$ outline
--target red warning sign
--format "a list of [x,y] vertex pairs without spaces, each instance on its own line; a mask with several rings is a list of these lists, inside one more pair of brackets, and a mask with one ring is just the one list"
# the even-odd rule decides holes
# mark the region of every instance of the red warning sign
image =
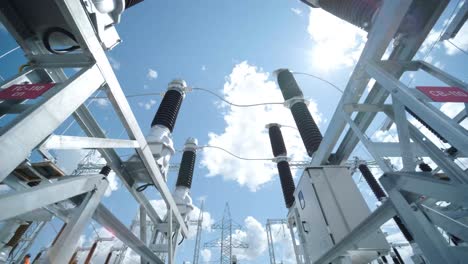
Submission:
[[427,96],[431,99],[436,102],[459,102],[468,103],[468,93],[462,89],[457,87],[450,87],[428,86],[417,86],[416,88]]
[[55,85],[55,83],[39,84],[25,84],[13,85],[8,88],[4,89],[0,91],[0,99],[7,100],[15,100],[34,99],[40,96],[51,88]]

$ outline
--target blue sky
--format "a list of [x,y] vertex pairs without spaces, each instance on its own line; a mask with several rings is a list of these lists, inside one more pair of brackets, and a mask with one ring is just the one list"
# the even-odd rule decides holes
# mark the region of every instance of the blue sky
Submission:
[[[202,1],[166,0],[162,1],[146,1],[128,10],[117,27],[123,42],[108,54],[117,76],[126,94],[163,92],[172,78],[184,78],[189,86],[210,89],[236,103],[278,102],[282,99],[271,72],[279,68],[316,74],[344,88],[365,41],[365,33],[319,10],[311,10],[299,1],[287,0],[263,1],[259,0],[227,1],[206,0]],[[205,210],[213,221],[221,219],[224,204],[229,201],[233,218],[246,226],[246,233],[238,232],[237,237],[251,243],[251,250],[238,253],[244,258],[243,263],[268,263],[264,225],[267,218],[283,218],[287,214],[273,163],[260,161],[240,161],[216,150],[199,151],[191,196],[197,205],[201,199],[205,199]],[[196,137],[201,145],[209,144],[224,147],[243,157],[260,158],[272,156],[267,133],[261,127],[271,122],[293,125],[292,117],[287,109],[281,106],[273,106],[241,109],[224,105],[216,98],[200,90],[186,94],[173,135],[176,149],[182,149],[186,137]],[[466,68],[467,57],[447,43],[437,43],[431,51],[431,46],[437,39],[455,5],[451,3],[418,56],[438,66],[467,82],[468,78]],[[310,108],[324,133],[341,94],[327,84],[306,76],[296,76],[306,97],[312,101]],[[120,184],[116,184],[111,196],[105,199],[105,204],[128,225],[136,213],[136,206],[131,197]],[[96,100],[89,106],[109,137],[123,137],[122,128],[106,100]],[[158,96],[129,98],[129,102],[144,133],[148,132],[150,123],[162,97]],[[21,51],[16,51],[0,60],[0,74],[4,79],[13,76],[24,61]],[[284,128],[287,148],[294,160],[305,160],[305,152],[295,129]],[[69,151],[56,153],[60,164],[68,169],[84,154]],[[189,239],[179,248],[176,263],[192,260],[194,239]],[[4,30],[0,30],[0,55],[15,47],[16,43]],[[437,83],[426,75],[418,73],[404,78],[414,78],[411,85],[429,85]],[[464,49],[468,49],[468,33],[466,25],[454,42]],[[214,240],[219,234],[205,229],[201,242]],[[41,237],[44,246],[55,232],[49,226]],[[83,134],[75,123],[65,132],[69,135]],[[177,174],[171,173],[167,184],[172,188]],[[93,232],[89,226],[85,243],[89,245]],[[151,199],[160,199],[153,189],[147,192]],[[72,121],[68,120],[56,133],[61,134]],[[365,190],[365,196],[372,207],[376,203]],[[365,159],[370,156],[359,149],[356,154]],[[211,250],[212,260],[218,257],[218,250]],[[178,164],[181,157],[178,153],[171,161]],[[282,235],[278,229],[279,241]],[[56,229],[60,225],[55,221]]]

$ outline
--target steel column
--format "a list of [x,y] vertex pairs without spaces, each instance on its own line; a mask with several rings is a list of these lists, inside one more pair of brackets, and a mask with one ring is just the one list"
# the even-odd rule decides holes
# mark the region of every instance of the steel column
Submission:
[[103,138],[85,137],[71,136],[55,135],[51,135],[44,143],[42,146],[45,149],[77,149],[100,148],[139,148],[138,142],[134,140],[113,139]]
[[79,206],[73,210],[70,220],[67,224],[61,235],[58,238],[54,246],[53,245],[47,253],[46,261],[44,262],[53,264],[58,263],[67,263],[71,257],[81,234],[90,220],[99,204],[102,196],[105,192],[109,183],[103,179],[100,183],[96,185],[96,189],[87,194]]
[[330,121],[322,142],[319,148],[315,154],[311,164],[317,166],[326,162],[341,134],[345,128],[346,124],[341,115],[342,105],[355,102],[361,97],[362,93],[369,81],[369,77],[363,72],[363,68],[368,61],[372,61],[381,58],[392,39],[395,35],[412,1],[410,0],[393,0],[391,1],[383,1],[383,4],[368,36],[368,40],[365,46],[347,85],[344,93],[338,104],[338,107]]
[[[60,180],[55,183],[47,183],[25,190],[7,194],[0,196],[0,221],[5,220],[24,213],[58,202],[62,201],[80,194],[88,192],[94,189],[107,180],[103,180],[103,175],[85,175],[87,176],[70,177],[66,177],[66,179]],[[20,206],[18,205],[18,201],[22,201]]]
[[0,182],[23,161],[29,156],[32,149],[33,149],[48,136],[90,96],[94,92],[102,85],[104,81],[97,66],[90,67],[92,68],[82,70],[77,76],[62,84],[57,84],[53,89],[46,92],[42,101],[28,110],[24,112],[12,122],[0,130],[0,165]]

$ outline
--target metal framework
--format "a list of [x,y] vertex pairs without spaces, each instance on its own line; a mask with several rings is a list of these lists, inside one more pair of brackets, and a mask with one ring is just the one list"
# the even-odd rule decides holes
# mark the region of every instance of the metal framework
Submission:
[[288,226],[288,222],[287,219],[267,219],[266,228],[266,230],[268,245],[270,259],[270,263],[273,264],[281,264],[284,262],[276,262],[275,252],[274,247],[274,242],[273,235],[271,227],[274,225],[281,225],[283,229],[286,226]]
[[[432,13],[423,30],[418,34],[399,38],[388,60],[380,60],[389,45],[411,4],[411,0],[384,1],[369,33],[368,40],[325,134],[323,140],[310,165],[315,166],[334,164],[339,165],[345,164],[359,142],[363,144],[385,175],[380,180],[388,194],[389,198],[349,234],[313,263],[333,263],[346,254],[347,250],[352,249],[353,244],[380,227],[394,216],[398,214],[413,236],[416,244],[411,245],[420,249],[425,260],[430,263],[461,263],[468,258],[466,247],[449,245],[444,235],[455,236],[463,241],[467,241],[468,224],[466,210],[468,199],[468,172],[455,163],[455,159],[468,156],[467,132],[460,124],[467,116],[467,106],[452,120],[431,103],[431,99],[419,91],[404,84],[398,79],[407,71],[424,71],[451,86],[456,86],[468,92],[468,85],[460,80],[423,61],[411,61],[428,34],[450,1],[434,1],[430,8]],[[382,119],[376,118],[378,113],[383,113],[396,125],[399,141],[394,143],[372,141],[366,134],[369,127],[375,127]],[[435,132],[435,137],[443,138],[452,148],[441,149],[427,135],[422,133],[410,120],[411,115],[418,117],[429,130]],[[430,159],[438,166],[433,173],[423,172],[416,172],[417,163],[422,158]],[[398,172],[389,161],[389,156],[402,159],[402,169]],[[306,256],[295,247],[299,263],[309,263]],[[364,93],[370,79],[375,79],[376,83],[369,92]],[[457,17],[459,21],[466,12],[466,3],[460,12],[465,12]],[[440,201],[450,202],[449,206],[440,206]],[[301,242],[301,226],[297,225],[297,230]],[[414,260],[419,264],[422,256],[415,256]],[[443,176],[435,172],[443,171]]]
[[203,217],[204,201],[203,200],[200,207],[200,211],[198,219],[195,221],[191,222],[191,224],[196,224],[197,228],[195,241],[194,254],[193,260],[192,264],[197,264],[199,263],[199,259],[201,242],[201,235],[202,231]]
[[[144,240],[137,237],[99,202],[108,185],[104,175],[80,175],[52,178],[46,173],[36,173],[40,184],[32,186],[20,180],[11,173],[35,151],[45,155],[47,149],[77,149],[86,148],[97,149],[106,161],[151,220],[158,235],[162,237],[174,233],[187,235],[187,226],[156,163],[140,128],[108,60],[91,20],[87,13],[82,1],[68,0],[56,0],[54,4],[80,46],[79,52],[59,55],[49,53],[41,43],[31,38],[25,38],[22,34],[22,24],[20,20],[11,21],[5,12],[12,10],[5,7],[0,12],[0,20],[16,40],[25,53],[31,67],[1,84],[1,89],[20,83],[56,83],[54,87],[32,103],[26,100],[0,101],[0,116],[8,115],[13,113],[18,115],[0,129],[0,181],[10,186],[15,192],[0,196],[1,220],[17,218],[24,214],[39,210],[60,218],[67,224],[57,242],[47,252],[47,262],[52,263],[67,263],[75,250],[74,246],[85,227],[92,218],[106,228],[112,230],[118,239],[151,263],[164,263],[147,245]],[[168,217],[162,219],[159,212],[154,209],[144,194],[136,191],[136,183],[129,172],[122,166],[123,162],[116,153],[117,148],[129,148],[135,150],[153,184],[157,187],[168,208]],[[127,140],[115,139],[108,139],[96,120],[84,103],[99,90],[105,91],[129,137]],[[52,134],[70,115],[74,118],[87,136],[83,137],[75,137]],[[166,249],[159,251],[167,255],[168,263],[174,263],[175,244],[169,235],[162,246]],[[63,69],[76,67],[81,69],[68,78]],[[23,206],[11,206],[17,205],[19,200]]]
[[241,241],[232,238],[232,234],[233,230],[239,229],[243,228],[232,220],[229,205],[230,204],[226,203],[224,210],[223,216],[221,221],[213,224],[212,229],[221,230],[221,236],[220,238],[204,244],[204,247],[207,248],[220,247],[220,264],[232,264],[233,258],[232,248],[239,248],[244,249],[249,247],[249,245]]

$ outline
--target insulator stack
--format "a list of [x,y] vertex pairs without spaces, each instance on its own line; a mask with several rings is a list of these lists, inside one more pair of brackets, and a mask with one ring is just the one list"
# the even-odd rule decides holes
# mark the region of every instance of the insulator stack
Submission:
[[399,263],[404,264],[404,261],[396,247],[392,247],[393,250],[396,256],[399,261]]
[[169,129],[170,132],[172,133],[182,102],[183,98],[183,94],[179,91],[175,90],[168,90],[165,95],[150,126],[161,125]]
[[99,174],[101,174],[107,176],[110,174],[111,170],[111,169],[110,167],[106,165],[107,166],[104,166],[101,170]]
[[383,190],[377,181],[368,167],[364,164],[360,164],[358,167],[359,170],[368,184],[371,189],[376,197],[379,201],[387,197],[386,193]]
[[293,204],[295,200],[294,196],[295,186],[290,168],[289,163],[286,161],[281,161],[277,163],[278,172],[280,177],[280,179],[281,185],[285,202],[287,208],[290,208]]
[[[311,7],[321,8],[335,16],[369,32],[372,27],[375,18],[379,10],[383,4],[383,0],[300,0]],[[397,31],[397,34],[413,34],[419,32],[430,18],[432,11],[431,7],[440,0],[413,0],[411,5],[403,21]]]
[[406,108],[406,111],[412,116],[419,122],[424,126],[433,134],[441,140],[442,142],[447,143],[448,141],[441,135],[435,130],[431,127],[423,120],[413,112],[410,109]]
[[188,188],[191,188],[195,162],[196,157],[196,153],[191,151],[185,151],[183,154],[178,176],[176,186],[184,186]]
[[377,11],[381,4],[381,0],[345,0],[347,1],[339,0],[319,0],[319,6],[326,11],[356,26],[368,31],[372,23],[373,16]]
[[145,0],[125,0],[125,8],[127,9],[135,5],[144,1]]
[[294,78],[294,77],[290,71],[286,69],[279,69],[277,73],[278,84],[281,90],[284,99],[288,104],[291,111],[297,127],[299,131],[305,147],[309,156],[312,156],[313,154],[318,148],[322,140],[322,135],[308,108],[303,99],[303,94]]
[[295,185],[290,168],[289,163],[286,156],[287,152],[282,134],[280,129],[280,125],[276,124],[269,124],[267,126],[269,130],[269,135],[273,153],[276,159],[279,176],[285,202],[287,208],[290,208],[293,204],[295,199],[294,198]]
[[194,170],[196,158],[196,148],[197,144],[195,139],[191,138],[187,140],[185,148],[183,153],[177,180],[176,185],[177,187],[180,186],[186,187],[190,189],[191,188]]
[[[368,167],[368,166],[364,164],[359,164],[358,168],[371,189],[376,197],[379,201],[387,197],[386,193],[383,190]],[[407,241],[411,243],[414,239],[411,234],[398,216],[395,216],[393,219],[406,239],[407,239]]]
[[430,167],[431,166],[425,163],[420,163],[419,166],[420,170],[424,172],[431,172],[432,170],[432,168]]
[[274,157],[283,156],[287,156],[287,153],[285,145],[281,131],[279,125],[276,124],[269,127],[269,135],[273,153]]

